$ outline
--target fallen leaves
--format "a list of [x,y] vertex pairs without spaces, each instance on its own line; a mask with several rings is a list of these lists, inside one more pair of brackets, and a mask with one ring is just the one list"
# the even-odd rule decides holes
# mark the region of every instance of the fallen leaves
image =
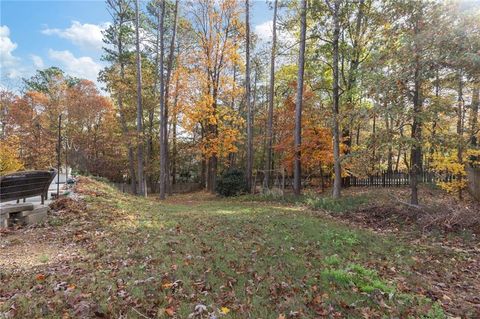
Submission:
[[[404,294],[417,297],[430,296],[452,307],[458,307],[458,313],[465,308],[464,304],[475,305],[480,303],[475,295],[478,257],[480,251],[463,250],[459,253],[462,257],[448,255],[427,259],[424,254],[387,250],[384,237],[366,234],[353,227],[348,227],[298,210],[294,213],[281,207],[264,206],[217,200],[161,205],[156,202],[115,193],[96,182],[100,193],[108,195],[90,198],[76,216],[67,206],[78,204],[64,202],[63,210],[54,216],[63,223],[51,229],[67,250],[80,245],[84,250],[73,259],[63,262],[54,260],[29,272],[0,274],[0,281],[8,283],[0,288],[0,316],[9,311],[12,304],[19,308],[17,316],[21,318],[35,317],[24,304],[15,303],[16,298],[29,298],[28,307],[48,316],[72,318],[84,316],[114,318],[130,313],[129,317],[144,317],[134,313],[135,309],[148,318],[226,319],[232,317],[248,317],[257,318],[267,313],[278,319],[362,317],[366,318],[391,317],[418,317],[419,311],[428,311],[429,307],[421,308],[414,304],[406,313],[398,309],[411,306],[397,303],[397,295]],[[378,271],[380,278],[396,287],[395,296],[376,299],[354,286],[324,283],[319,273],[327,267],[338,268],[336,262],[340,264],[353,260],[366,267]],[[334,245],[346,242],[342,236],[353,235],[360,241],[358,245]],[[412,280],[430,283],[433,277],[435,283],[424,289],[411,285]],[[470,295],[458,306],[460,297],[454,293],[459,290],[468,291]],[[462,278],[464,265],[469,265],[469,277]],[[426,245],[422,238],[406,247]],[[22,280],[29,283],[29,289],[17,288]],[[331,265],[327,264],[326,257],[333,256]],[[231,216],[217,211],[234,211]],[[433,248],[425,246],[428,253],[435,252]],[[459,265],[457,270],[450,266],[455,263]],[[260,212],[251,215],[252,208]],[[473,283],[467,287],[468,278]]]
[[172,287],[173,285],[173,283],[168,282],[166,283],[165,283],[161,286],[165,289],[167,289]]
[[43,274],[37,274],[35,278],[37,281],[41,282],[45,280],[46,276]]
[[231,310],[227,307],[221,307],[220,312],[220,313],[225,315],[229,313],[230,311]]
[[168,306],[165,310],[165,313],[169,316],[174,316],[175,312],[175,310],[171,305],[169,308]]

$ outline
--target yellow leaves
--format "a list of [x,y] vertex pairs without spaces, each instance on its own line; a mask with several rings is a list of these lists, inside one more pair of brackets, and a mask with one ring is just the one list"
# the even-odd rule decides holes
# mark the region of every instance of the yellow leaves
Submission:
[[459,163],[458,160],[457,155],[452,153],[447,155],[443,154],[438,154],[438,153],[433,155],[432,166],[436,171],[443,171],[457,175],[466,175],[465,168],[463,163]]
[[475,150],[471,149],[465,151],[461,160],[459,161],[458,155],[454,152],[449,153],[445,154],[435,153],[432,158],[432,162],[431,164],[433,169],[441,174],[445,174],[456,177],[450,180],[442,180],[437,182],[438,186],[448,192],[458,192],[463,189],[467,186],[465,163],[467,162],[471,162],[472,159],[478,158],[480,154],[480,150]]
[[23,165],[20,160],[18,154],[18,150],[20,149],[17,137],[12,136],[11,138],[4,140],[0,140],[0,175],[2,175],[17,171],[22,169]]
[[162,288],[167,289],[171,288],[173,285],[173,283],[168,282],[163,284],[162,283]]
[[450,193],[454,192],[458,192],[459,190],[464,189],[467,185],[467,181],[464,179],[460,180],[462,181],[456,180],[455,180],[447,182],[437,182],[437,185],[442,189]]
[[227,307],[221,307],[220,312],[220,314],[224,314],[225,315],[229,313],[230,311],[231,310]]

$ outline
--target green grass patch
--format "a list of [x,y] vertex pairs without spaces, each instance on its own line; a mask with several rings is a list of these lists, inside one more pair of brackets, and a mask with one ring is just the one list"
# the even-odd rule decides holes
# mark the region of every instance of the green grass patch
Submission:
[[371,293],[377,290],[383,293],[387,293],[391,294],[394,293],[395,289],[387,283],[380,279],[376,271],[368,269],[358,264],[350,264],[345,268],[336,269],[334,268],[327,268],[321,272],[322,277],[327,280],[343,286],[354,286],[363,292]]
[[283,195],[278,192],[269,192],[264,194],[248,195],[241,196],[238,200],[243,201],[275,202],[286,204],[290,204],[303,205],[316,210],[323,210],[335,213],[340,213],[353,210],[368,202],[369,198],[367,195],[344,196],[337,199],[335,199],[327,195],[320,195],[313,193],[306,193],[299,196],[295,196],[292,194],[287,194]]
[[336,199],[329,197],[309,197],[304,200],[308,207],[315,209],[319,209],[324,210],[331,212],[338,213],[349,211],[357,208],[368,201],[368,197],[364,195],[359,195],[357,196],[346,196]]

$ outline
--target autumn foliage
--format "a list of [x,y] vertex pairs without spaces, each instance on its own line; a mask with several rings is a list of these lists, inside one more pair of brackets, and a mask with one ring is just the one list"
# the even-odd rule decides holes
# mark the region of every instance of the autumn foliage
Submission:
[[[28,91],[21,96],[16,96],[5,105],[8,111],[6,112],[4,133],[6,137],[0,140],[2,147],[2,171],[13,171],[24,168],[29,169],[48,169],[57,165],[57,151],[59,118],[62,114],[61,141],[62,152],[61,157],[62,165],[67,161],[68,165],[74,167],[77,171],[96,175],[100,175],[117,180],[122,178],[125,150],[121,145],[118,136],[118,125],[113,106],[109,99],[101,95],[93,83],[86,80],[79,80],[69,86],[63,79],[48,83],[45,91]],[[59,86],[57,82],[64,83]]]

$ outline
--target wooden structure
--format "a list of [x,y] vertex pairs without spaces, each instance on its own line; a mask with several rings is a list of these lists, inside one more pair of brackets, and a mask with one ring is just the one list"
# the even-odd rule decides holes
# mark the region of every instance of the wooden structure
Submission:
[[55,170],[45,171],[41,171],[21,171],[6,175],[0,177],[0,202],[4,202],[8,201],[17,200],[17,204],[21,198],[24,202],[27,197],[41,196],[41,203],[44,204],[44,200],[47,198],[49,186],[53,180],[57,173]]

